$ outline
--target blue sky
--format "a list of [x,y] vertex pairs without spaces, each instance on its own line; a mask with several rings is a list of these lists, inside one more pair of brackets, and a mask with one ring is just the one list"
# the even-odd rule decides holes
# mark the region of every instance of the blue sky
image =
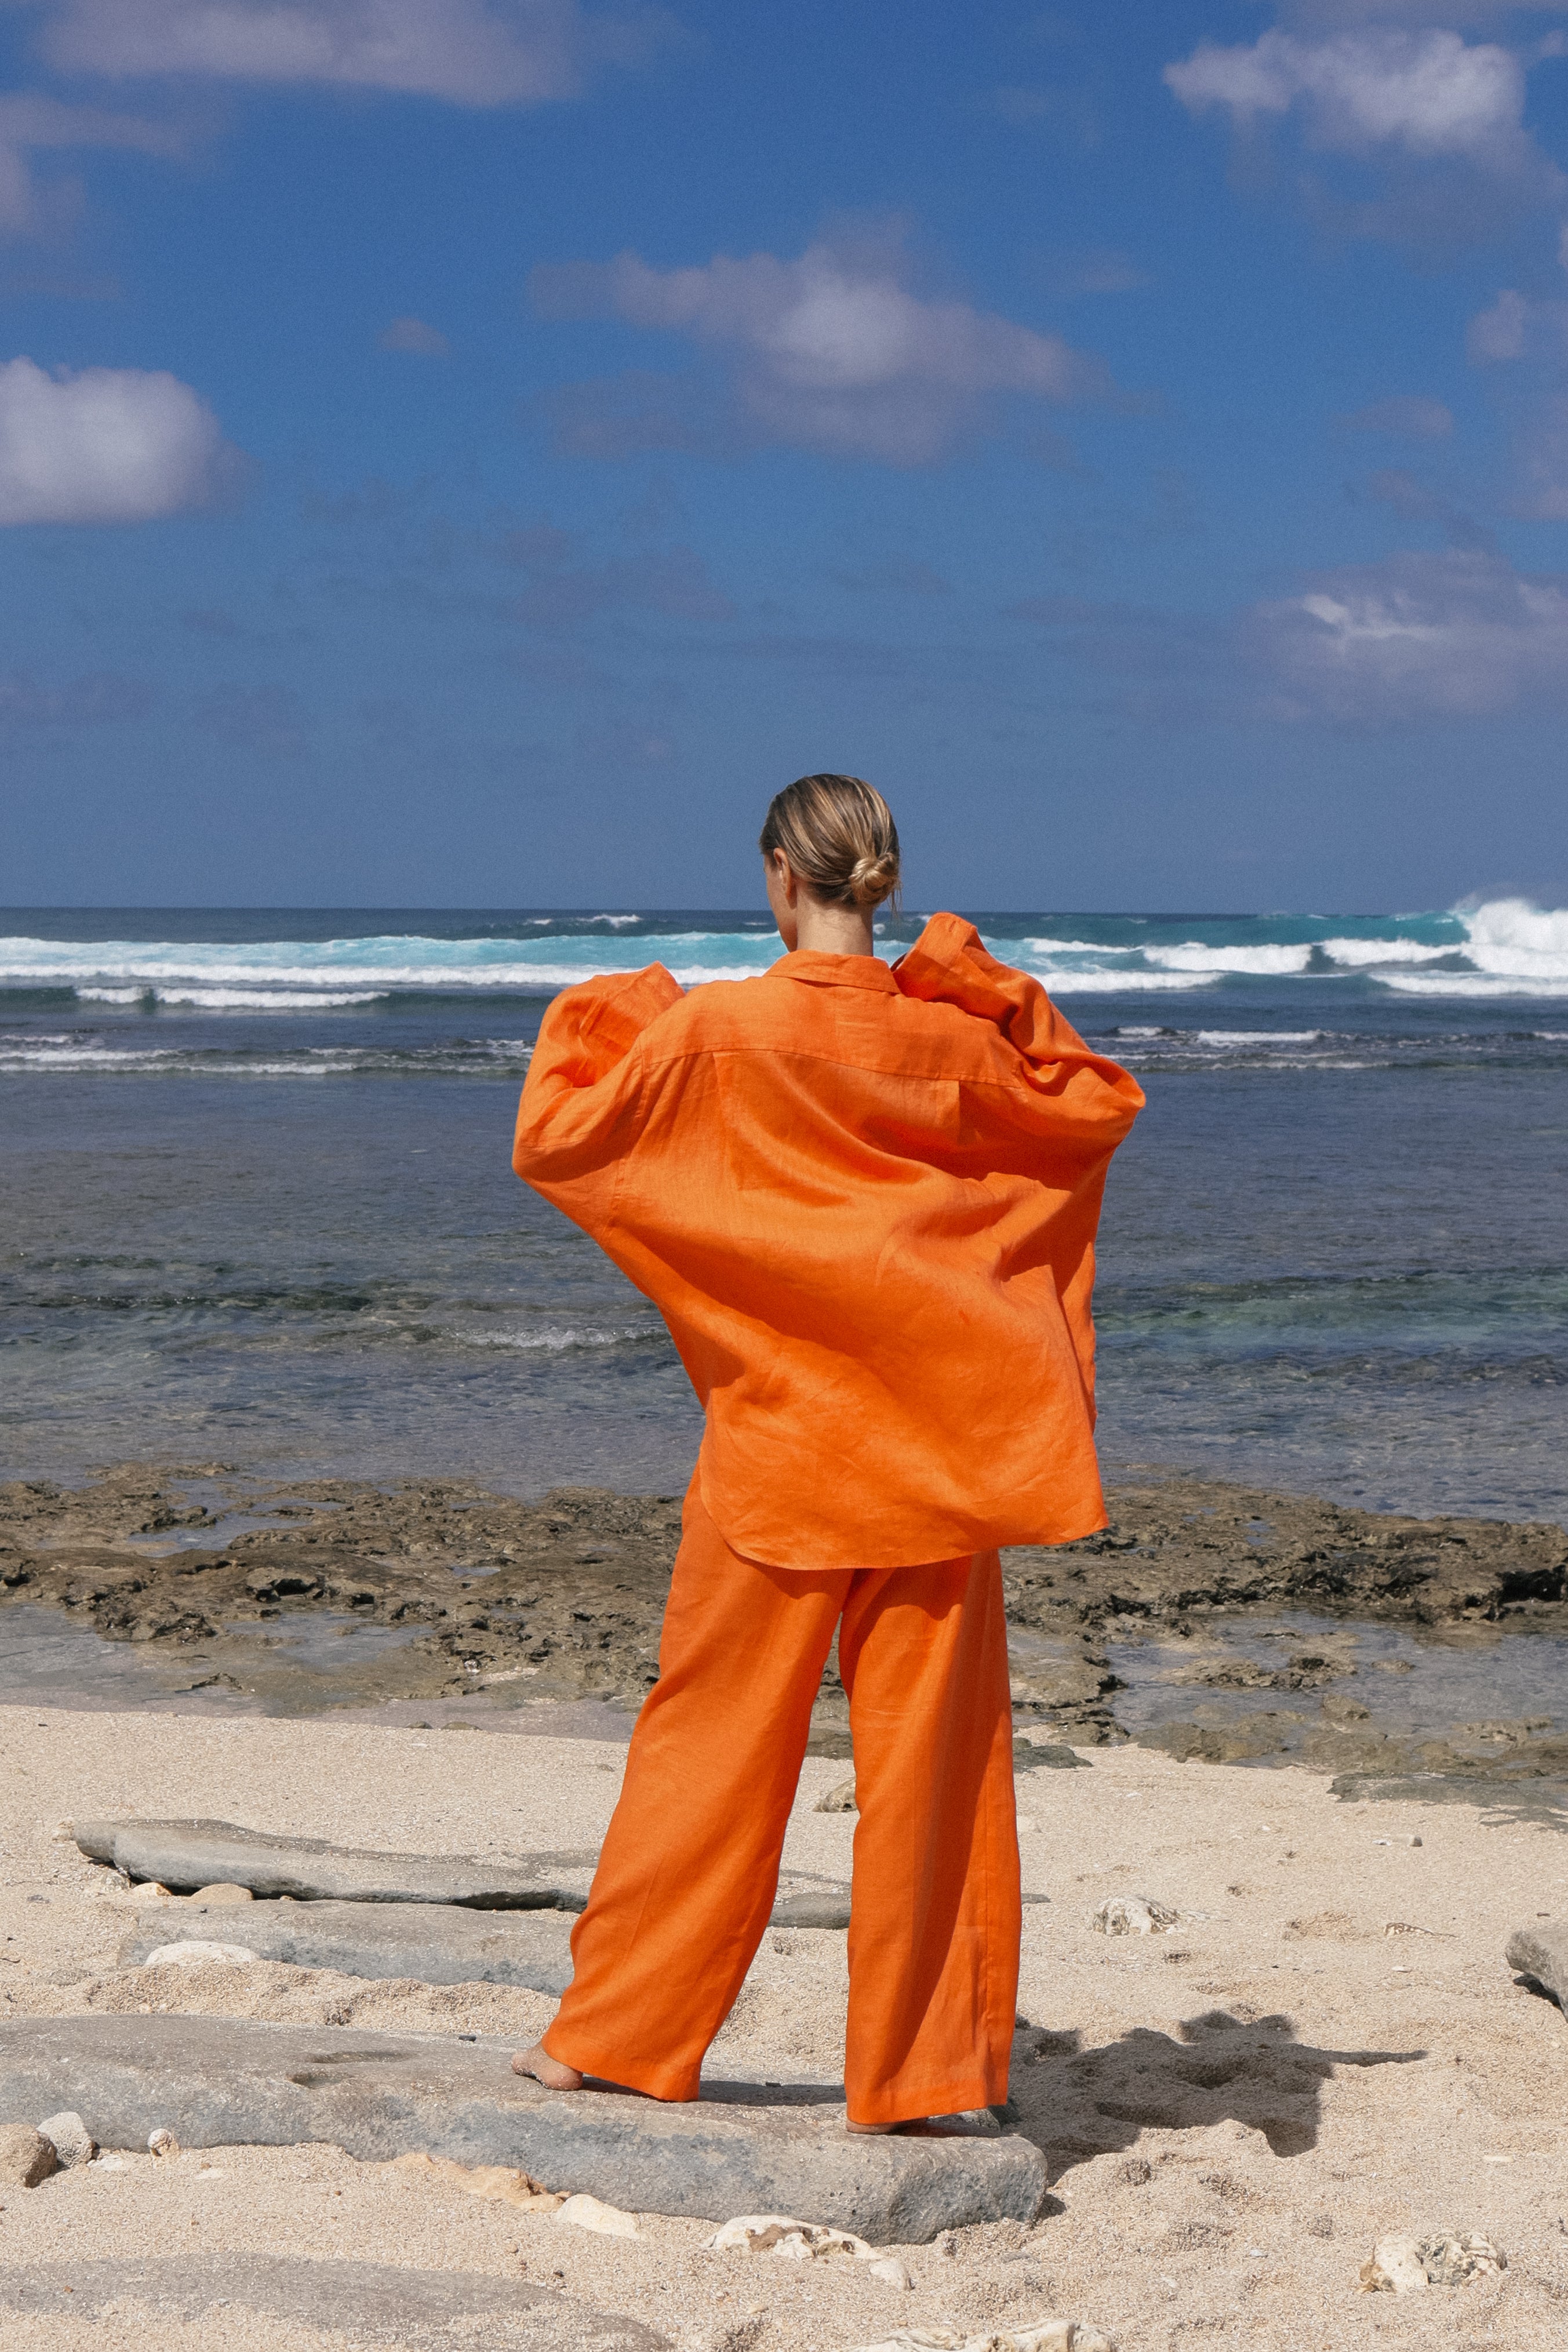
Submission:
[[0,900],[59,903],[734,905],[756,897],[755,832],[768,793],[807,768],[849,767],[881,782],[901,814],[913,902],[1000,907],[1406,909],[1507,891],[1568,899],[1568,8],[1418,0],[1123,0],[1103,7],[574,5],[572,0],[0,0]]

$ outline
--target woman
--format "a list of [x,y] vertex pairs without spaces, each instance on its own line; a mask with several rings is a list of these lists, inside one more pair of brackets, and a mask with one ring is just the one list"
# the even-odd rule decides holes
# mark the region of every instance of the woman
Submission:
[[591,2075],[666,2100],[695,2099],[703,2054],[734,2003],[768,1921],[814,1699],[835,1629],[853,1738],[857,1799],[846,2075],[848,2128],[883,2132],[1006,2099],[1021,1919],[999,1544],[1066,1542],[1105,1524],[1092,1435],[1093,1240],[1107,1164],[1144,1099],[1127,1074],[1087,1051],[1035,981],[992,960],[970,925],[942,913],[894,966],[873,955],[873,914],[899,885],[899,837],[883,796],[855,777],[816,774],[776,795],[761,835],[768,896],[787,954],[764,975],[684,992],[663,966],[591,981],[555,1000],[545,1018],[521,1102],[514,1159],[517,1173],[580,1224],[661,1309],[707,1415],[663,1628],[659,1679],[641,1713],[589,1903],[572,1935],[575,1977],[549,2031],[513,2064],[556,2090]]

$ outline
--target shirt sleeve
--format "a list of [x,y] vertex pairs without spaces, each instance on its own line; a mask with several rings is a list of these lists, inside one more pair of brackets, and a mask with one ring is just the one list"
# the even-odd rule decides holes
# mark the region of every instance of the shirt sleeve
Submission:
[[1130,1129],[1145,1098],[1134,1079],[1115,1062],[1092,1053],[1053,1003],[1038,979],[998,961],[987,951],[973,926],[949,914],[934,918],[920,940],[894,968],[902,992],[927,1002],[945,1003],[993,1026],[1019,1057],[1015,1068],[1024,1114],[1030,1123],[1041,1112],[1040,1133],[1059,1151],[1079,1141],[1096,1159],[1108,1157]]
[[991,957],[973,926],[951,915],[937,916],[894,970],[900,989],[907,995],[947,1004],[991,1024],[1014,1053],[1001,1057],[1008,1083],[971,1089],[966,1102],[967,1121],[979,1154],[994,1166],[1008,1167],[1038,1180],[1052,1204],[1040,1229],[1040,1255],[1051,1265],[1059,1302],[1077,1355],[1092,1427],[1095,1415],[1095,1339],[1092,1315],[1096,1234],[1109,1161],[1144,1106],[1145,1095],[1132,1076],[1111,1059],[1093,1054],[1055,1007],[1040,981]]
[[642,1058],[634,1050],[648,1028],[685,993],[667,969],[657,963],[634,973],[597,977],[560,994],[545,1013],[521,1097],[514,1141],[514,1172],[591,1234],[600,1233],[609,1217],[621,1163],[635,1144],[643,1118]]

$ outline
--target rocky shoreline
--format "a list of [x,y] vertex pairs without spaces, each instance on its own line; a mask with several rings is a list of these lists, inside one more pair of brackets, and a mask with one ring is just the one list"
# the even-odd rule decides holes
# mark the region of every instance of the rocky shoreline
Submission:
[[[474,1699],[489,1711],[538,1702],[591,1699],[633,1709],[654,1680],[659,1625],[679,1532],[680,1499],[566,1488],[526,1503],[453,1482],[327,1481],[261,1490],[218,1465],[121,1465],[79,1489],[33,1481],[0,1487],[0,1605],[44,1605],[98,1634],[193,1669],[182,1688],[260,1702],[269,1713],[303,1713],[381,1701]],[[1510,1726],[1470,1747],[1390,1742],[1358,1701],[1336,1700],[1331,1686],[1356,1668],[1335,1641],[1264,1668],[1215,1648],[1218,1623],[1303,1611],[1321,1620],[1417,1628],[1447,1642],[1496,1641],[1499,1631],[1568,1633],[1568,1532],[1553,1525],[1399,1517],[1161,1471],[1113,1487],[1108,1528],[1077,1544],[1003,1554],[1018,1718],[1083,1747],[1121,1739],[1110,1647],[1151,1637],[1191,1643],[1195,1717],[1140,1736],[1175,1754],[1223,1761],[1267,1754],[1308,1693],[1317,1715],[1302,1755],[1333,1769],[1568,1776],[1568,1740]],[[1203,1695],[1244,1685],[1288,1695],[1278,1720],[1260,1712],[1233,1726],[1203,1721]],[[831,1660],[816,1713],[813,1748],[838,1754],[848,1748],[844,1696]]]

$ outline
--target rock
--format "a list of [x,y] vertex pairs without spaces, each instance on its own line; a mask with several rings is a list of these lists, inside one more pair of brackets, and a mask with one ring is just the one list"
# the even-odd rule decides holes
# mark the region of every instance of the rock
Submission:
[[1149,1898],[1112,1896],[1103,1901],[1092,1916],[1091,1926],[1099,1932],[1108,1935],[1146,1935],[1167,1932],[1176,1926],[1178,1914],[1163,1905]]
[[553,2216],[557,2222],[581,2228],[599,2234],[637,2238],[640,2233],[633,2215],[585,2192],[578,2192],[562,2198]]
[[256,1899],[251,1887],[232,1883],[219,1882],[196,1890],[192,1899],[198,1902],[218,1906],[232,1904],[249,1903]]
[[[493,1981],[559,1996],[572,1978],[569,1938],[573,1915],[557,1911],[501,1912],[426,1904],[255,1901],[244,1912],[244,1948],[259,1958],[370,1979],[407,1979],[432,1985]],[[208,1912],[197,1897],[171,1915],[162,1906],[141,1916],[119,1949],[121,1967],[148,1963],[155,1951],[168,1958],[181,1941],[202,1942],[233,1916],[221,1906]]]
[[1420,2242],[1418,2251],[1431,2286],[1466,2285],[1475,2279],[1499,2275],[1507,2266],[1507,2258],[1492,2241],[1480,2233],[1460,2234],[1444,2230]]
[[845,1813],[858,1811],[855,1780],[853,1775],[838,1783],[818,1801],[813,1810],[821,1813]]
[[847,2231],[779,2215],[737,2217],[725,2224],[708,2242],[709,2250],[774,2253],[789,2259],[810,2259],[831,2254],[847,2254],[853,2258],[870,2258],[875,2250],[862,2239]]
[[66,2109],[47,2118],[37,2126],[39,2132],[52,2146],[60,2168],[65,2169],[89,2163],[97,2153],[97,2145],[78,2115]]
[[261,1895],[292,1895],[301,1900],[457,1905],[483,1909],[538,1908],[582,1909],[585,1888],[562,1884],[562,1873],[585,1879],[597,1857],[591,1852],[546,1853],[500,1863],[469,1857],[406,1855],[342,1848],[317,1840],[277,1837],[222,1822],[82,1822],[76,1823],[76,1843],[91,1858],[109,1862],[131,1878],[158,1881],[167,1888],[189,1892],[220,1882]]
[[1408,2234],[1396,2233],[1380,2239],[1359,2273],[1359,2285],[1364,2293],[1391,2292],[1396,2294],[1427,2290],[1430,2284],[1418,2242]]
[[552,2194],[524,2170],[500,2166],[466,2167],[447,2158],[433,2157],[424,2152],[412,2152],[392,2160],[392,2168],[408,2176],[448,2187],[484,2200],[500,2201],[544,2214],[558,2210],[566,2200],[558,2194]]
[[58,2168],[57,2151],[47,2136],[28,2126],[16,2125],[0,2126],[0,2185],[32,2189],[51,2176]]
[[[458,2340],[499,2352],[669,2352],[669,2338],[634,2319],[608,2313],[519,2278],[514,2270],[487,2273],[337,2259],[317,2261],[230,2252],[145,2259],[122,2252],[104,2259],[7,2264],[0,2269],[0,2311],[35,2323],[25,2338],[20,2328],[5,2327],[6,2339],[47,2343],[49,2336],[37,2321],[104,2319],[104,2343],[125,2341],[124,2322],[115,2315],[128,2305],[152,2307],[163,2322],[205,2322],[214,2341],[255,2344],[293,2339],[296,2327],[375,2352],[450,2352]],[[247,2317],[253,2314],[287,2327],[258,2328]],[[159,2341],[155,2321],[147,2341]]]
[[810,2260],[831,2256],[844,2256],[867,2263],[869,2274],[896,2287],[910,2289],[914,2282],[905,2263],[897,2256],[878,2257],[875,2248],[855,2234],[778,2215],[739,2217],[726,2223],[707,2243],[711,2250],[769,2253],[785,2259]]
[[1045,2189],[1045,2162],[1038,2147],[1011,2133],[977,2139],[847,2135],[833,2092],[708,2083],[700,2102],[678,2105],[600,2093],[550,2094],[510,2070],[513,2042],[277,2024],[250,2020],[155,2013],[0,2020],[0,2113],[35,2113],[71,2105],[103,2147],[138,2147],[157,2125],[190,2146],[333,2144],[361,2161],[385,2161],[409,2151],[520,2169],[566,2193],[584,2191],[629,2211],[693,2217],[802,2210],[876,2245],[925,2243],[943,2230],[1008,2218],[1033,2221]]
[[174,2133],[165,2126],[156,2126],[147,2134],[146,2144],[148,2153],[158,2159],[171,2159],[178,2157],[181,2152],[181,2145]]
[[1568,2011],[1568,1923],[1543,1921],[1513,1930],[1505,1950],[1509,1968],[1536,1982],[1556,2000],[1559,2006]]
[[1080,1756],[1070,1747],[1063,1744],[1031,1741],[1026,1738],[1015,1738],[1013,1746],[1013,1764],[1015,1774],[1040,1769],[1090,1769],[1090,1759]]
[[255,1950],[235,1943],[196,1938],[158,1944],[148,1952],[142,1965],[149,1967],[166,1965],[194,1965],[206,1962],[252,1963],[258,1956]]
[[1011,2327],[1005,2332],[969,2335],[945,2327],[900,2329],[870,2346],[860,2347],[860,2352],[1117,2352],[1113,2340],[1092,2326],[1074,2321],[1054,2320]]
[[850,1890],[846,1887],[806,1890],[778,1898],[771,1913],[770,1925],[780,1927],[845,1929],[850,1925],[851,1906]]
[[1463,2234],[1444,2229],[1421,2241],[1403,2233],[1381,2238],[1358,2276],[1364,2292],[1390,2292],[1399,2294],[1441,2286],[1466,2285],[1476,2279],[1499,2275],[1507,2266],[1506,2257],[1491,2240],[1479,2233]]

